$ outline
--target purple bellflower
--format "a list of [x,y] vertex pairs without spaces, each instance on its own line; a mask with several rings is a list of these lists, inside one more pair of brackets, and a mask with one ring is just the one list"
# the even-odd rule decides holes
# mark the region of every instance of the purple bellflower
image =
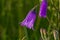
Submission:
[[40,6],[39,15],[41,17],[46,18],[47,13],[47,9],[48,3],[47,5],[47,0],[42,0],[42,2]]
[[33,26],[36,18],[36,13],[34,9],[33,9],[29,11],[25,19],[21,22],[21,26],[25,26],[30,29],[34,30]]

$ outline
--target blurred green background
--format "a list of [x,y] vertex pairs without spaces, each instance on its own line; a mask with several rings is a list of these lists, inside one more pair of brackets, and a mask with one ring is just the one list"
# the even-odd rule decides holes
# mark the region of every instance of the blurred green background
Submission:
[[[35,31],[34,29],[34,31],[25,27],[20,26],[19,22],[23,21],[27,14],[28,14],[29,10],[30,10],[36,5],[41,3],[41,0],[0,0],[0,40],[42,40],[41,37],[40,29],[43,28],[46,30],[48,36],[46,37],[49,37],[49,40],[55,40],[52,32],[52,35],[51,33],[54,29],[55,31],[56,29],[59,34],[60,27],[60,7],[59,3],[60,1],[58,0],[52,0],[54,1],[50,0],[47,0],[48,4],[47,17],[48,18],[39,18],[38,14],[39,12],[39,7],[40,5],[36,8],[37,16],[34,26]],[[58,35],[56,34],[58,37],[59,35],[58,33]],[[58,40],[59,40],[59,39],[58,38]]]

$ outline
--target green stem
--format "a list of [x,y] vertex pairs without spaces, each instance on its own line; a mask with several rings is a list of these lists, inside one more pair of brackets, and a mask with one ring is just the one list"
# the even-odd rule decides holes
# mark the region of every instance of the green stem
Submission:
[[24,27],[25,35],[26,36],[26,40],[29,40],[28,35],[27,29]]

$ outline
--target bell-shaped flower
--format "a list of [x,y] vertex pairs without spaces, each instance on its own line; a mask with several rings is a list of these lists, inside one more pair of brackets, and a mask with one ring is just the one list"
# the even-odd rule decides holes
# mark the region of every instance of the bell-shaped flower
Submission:
[[47,5],[47,0],[42,0],[40,7],[39,14],[40,17],[42,18],[46,18],[47,14],[47,9],[48,3]]
[[35,29],[33,28],[36,17],[36,12],[34,8],[30,10],[27,15],[25,19],[20,23],[22,25],[20,26],[25,26],[30,29],[34,29],[33,30]]

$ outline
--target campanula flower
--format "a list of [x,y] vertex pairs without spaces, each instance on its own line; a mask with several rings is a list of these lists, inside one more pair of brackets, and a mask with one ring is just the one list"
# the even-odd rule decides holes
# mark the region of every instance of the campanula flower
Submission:
[[33,28],[36,17],[36,13],[34,7],[33,9],[29,11],[25,19],[21,22],[21,26],[25,26],[30,29],[34,29],[33,30],[35,29]]
[[47,0],[42,0],[40,7],[39,14],[40,17],[46,18],[47,12],[47,7],[48,3],[47,5]]

